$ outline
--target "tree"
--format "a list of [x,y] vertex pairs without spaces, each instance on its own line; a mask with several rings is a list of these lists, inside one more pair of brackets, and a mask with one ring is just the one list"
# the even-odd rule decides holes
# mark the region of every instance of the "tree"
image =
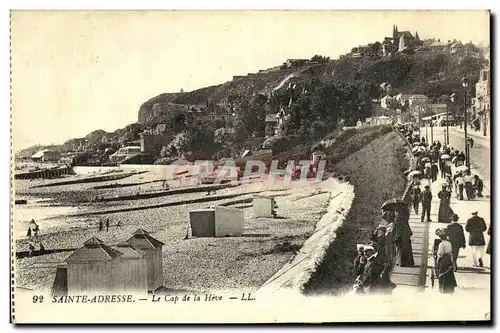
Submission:
[[234,142],[235,136],[235,132],[234,128],[227,128],[223,127],[218,129],[214,132],[214,141],[221,144]]
[[192,136],[187,132],[181,132],[175,136],[171,143],[177,154],[182,154],[187,152],[190,150],[192,141]]

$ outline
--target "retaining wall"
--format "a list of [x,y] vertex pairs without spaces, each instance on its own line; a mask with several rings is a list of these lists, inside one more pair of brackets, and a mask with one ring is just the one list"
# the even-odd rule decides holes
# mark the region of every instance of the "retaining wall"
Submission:
[[354,198],[354,187],[347,182],[342,182],[333,178],[329,178],[319,186],[331,190],[331,198],[327,213],[321,219],[317,224],[314,232],[306,241],[298,253],[275,274],[260,287],[258,294],[264,294],[275,293],[284,289],[290,291],[297,293],[302,293],[306,284],[307,284],[319,266],[323,261],[330,245],[336,238],[336,231],[343,223],[349,211]]

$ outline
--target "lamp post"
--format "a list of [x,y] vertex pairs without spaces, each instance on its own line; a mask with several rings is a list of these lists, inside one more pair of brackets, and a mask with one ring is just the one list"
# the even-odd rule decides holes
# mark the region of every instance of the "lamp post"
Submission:
[[[449,144],[449,124],[448,115],[449,113],[447,108],[446,121],[446,143]],[[451,96],[450,94],[450,99],[452,103],[455,103],[456,98],[456,94],[454,92]]]
[[418,110],[418,128],[419,138],[421,138],[421,106],[417,106]]
[[462,85],[464,89],[464,125],[465,143],[466,165],[469,169],[470,168],[470,164],[469,147],[468,143],[467,126],[467,90],[469,83],[468,79],[464,76],[462,79]]

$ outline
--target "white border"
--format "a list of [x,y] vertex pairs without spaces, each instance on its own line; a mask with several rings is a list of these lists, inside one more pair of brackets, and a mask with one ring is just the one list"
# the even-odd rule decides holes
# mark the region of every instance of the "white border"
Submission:
[[[8,286],[10,281],[7,262],[11,261],[7,249],[10,231],[9,218],[9,178],[10,167],[9,163],[10,145],[10,115],[9,82],[8,78],[9,72],[9,9],[125,9],[254,9],[395,9],[408,9],[408,2],[402,1],[378,1],[338,2],[334,4],[325,1],[311,0],[306,1],[286,0],[273,1],[265,0],[241,1],[222,1],[218,0],[209,2],[188,0],[181,0],[169,1],[167,5],[157,1],[144,0],[138,1],[124,1],[116,2],[101,0],[71,1],[44,1],[40,5],[40,1],[12,0],[2,1],[0,14],[1,62],[2,80],[0,80],[2,86],[1,93],[3,111],[0,115],[4,118],[0,121],[0,131],[2,138],[0,146],[0,156],[4,157],[0,166],[1,170],[0,185],[2,191],[0,204],[3,219],[1,234],[3,238],[2,265],[2,284],[0,290],[3,319],[2,332],[13,330],[13,326],[9,325],[6,319],[9,309],[9,291]],[[419,0],[411,3],[411,9],[493,9],[493,12],[498,12],[500,2],[480,0],[470,1],[449,1]],[[496,116],[495,128],[499,128],[500,116]],[[42,327],[41,331],[50,332],[51,328]],[[498,36],[494,34],[495,43],[498,47]],[[105,329],[93,327],[93,331],[100,331]],[[344,328],[339,331],[349,331],[353,328]],[[497,110],[496,100],[493,110]],[[405,332],[414,330],[405,328]],[[498,59],[495,52],[493,58]],[[259,327],[260,331],[267,328]],[[282,327],[278,329],[287,329],[287,327]],[[132,327],[135,331],[138,327]],[[498,202],[495,203],[498,208]],[[386,330],[383,326],[381,329]]]

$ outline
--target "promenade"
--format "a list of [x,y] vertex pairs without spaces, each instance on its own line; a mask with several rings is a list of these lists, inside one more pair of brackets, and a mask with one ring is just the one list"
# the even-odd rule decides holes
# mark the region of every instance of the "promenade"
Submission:
[[[473,310],[486,313],[490,312],[491,268],[490,255],[485,253],[483,257],[484,267],[473,267],[472,254],[471,248],[468,243],[468,233],[464,230],[467,221],[473,211],[478,211],[478,215],[484,218],[488,227],[491,223],[490,208],[490,194],[488,190],[490,184],[485,181],[484,198],[476,198],[470,201],[465,200],[459,201],[452,192],[451,208],[459,217],[459,223],[463,226],[467,245],[465,249],[461,249],[457,263],[458,270],[455,274],[458,285],[453,296],[459,301],[465,301],[464,306],[467,306],[467,299],[481,299],[480,309],[476,308]],[[398,285],[394,292],[412,289],[427,293],[439,294],[438,279],[432,288],[431,272],[435,264],[432,254],[434,241],[437,237],[434,232],[439,228],[444,228],[448,224],[437,222],[438,218],[439,203],[438,194],[442,187],[443,180],[439,179],[430,185],[433,196],[431,210],[431,222],[422,224],[420,214],[422,209],[420,204],[418,215],[411,209],[410,226],[413,232],[412,241],[413,252],[415,261],[415,267],[407,268],[396,266],[393,272],[392,281]],[[427,179],[422,179],[422,188],[429,183]],[[484,235],[487,245],[490,238],[485,231]],[[473,175],[475,170],[471,169]]]

